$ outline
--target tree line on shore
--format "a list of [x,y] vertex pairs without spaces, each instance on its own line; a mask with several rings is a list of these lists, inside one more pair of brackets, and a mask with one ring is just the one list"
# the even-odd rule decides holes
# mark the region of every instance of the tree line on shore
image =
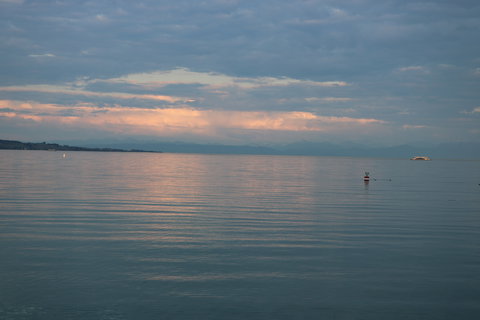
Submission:
[[123,149],[109,148],[94,148],[62,145],[54,143],[40,142],[42,143],[27,142],[23,142],[12,140],[0,140],[0,149],[17,150],[36,150],[59,151],[85,151],[108,152],[160,152],[158,151],[149,151],[133,149],[127,150]]

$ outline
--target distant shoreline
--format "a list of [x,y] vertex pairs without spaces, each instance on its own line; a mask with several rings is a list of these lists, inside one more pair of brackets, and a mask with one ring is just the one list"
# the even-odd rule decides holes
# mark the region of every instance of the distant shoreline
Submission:
[[152,151],[133,149],[127,150],[123,149],[109,148],[94,148],[63,145],[52,143],[43,142],[39,143],[28,142],[24,142],[12,140],[0,140],[0,149],[7,150],[26,150],[61,151],[79,151],[102,152],[130,152],[153,153],[162,153],[162,151]]

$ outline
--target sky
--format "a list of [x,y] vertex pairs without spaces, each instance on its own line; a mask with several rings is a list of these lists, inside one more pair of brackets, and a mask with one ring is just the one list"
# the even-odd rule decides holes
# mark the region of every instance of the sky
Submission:
[[390,146],[405,144],[432,144],[480,141],[480,2],[476,0],[383,0],[261,0],[188,0],[123,1],[37,0],[0,0],[0,138],[27,141],[116,141],[132,139],[139,141],[173,141],[243,145],[269,145],[303,141]]

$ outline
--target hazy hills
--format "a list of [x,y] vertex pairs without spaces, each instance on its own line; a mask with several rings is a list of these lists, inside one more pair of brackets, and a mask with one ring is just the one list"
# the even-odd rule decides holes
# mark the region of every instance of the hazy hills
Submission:
[[89,143],[84,141],[69,142],[79,146],[73,146],[65,144],[40,142],[42,143],[23,142],[10,140],[0,140],[0,149],[37,150],[80,151],[123,152],[161,152],[184,153],[219,154],[247,154],[270,155],[289,155],[367,157],[402,158],[406,159],[416,155],[425,155],[433,159],[437,158],[450,159],[480,159],[480,143],[448,143],[432,146],[419,146],[403,145],[388,147],[371,147],[355,144],[342,145],[323,142],[300,142],[282,145],[264,146],[204,144],[177,142],[141,142],[137,141],[123,142],[93,142]]
[[178,153],[226,154],[248,154],[271,155],[294,155],[317,156],[338,156],[361,157],[409,158],[416,155],[425,155],[432,158],[455,159],[480,159],[480,143],[448,143],[431,146],[419,146],[403,145],[387,147],[372,147],[356,144],[337,144],[322,142],[309,142],[307,141],[281,145],[263,146],[237,145],[207,144],[202,144],[178,142],[143,142],[134,141],[130,142],[115,142],[98,144],[99,147],[112,146],[110,147],[130,149],[134,148],[167,152]]

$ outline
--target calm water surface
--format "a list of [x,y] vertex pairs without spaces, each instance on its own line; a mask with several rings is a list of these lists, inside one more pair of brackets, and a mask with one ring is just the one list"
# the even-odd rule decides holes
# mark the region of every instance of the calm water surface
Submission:
[[[307,157],[119,153],[70,152],[64,159],[61,152],[0,150],[0,319],[376,319],[479,319],[480,313],[480,161],[425,161]],[[370,171],[373,181],[366,185],[362,179],[364,171]]]

